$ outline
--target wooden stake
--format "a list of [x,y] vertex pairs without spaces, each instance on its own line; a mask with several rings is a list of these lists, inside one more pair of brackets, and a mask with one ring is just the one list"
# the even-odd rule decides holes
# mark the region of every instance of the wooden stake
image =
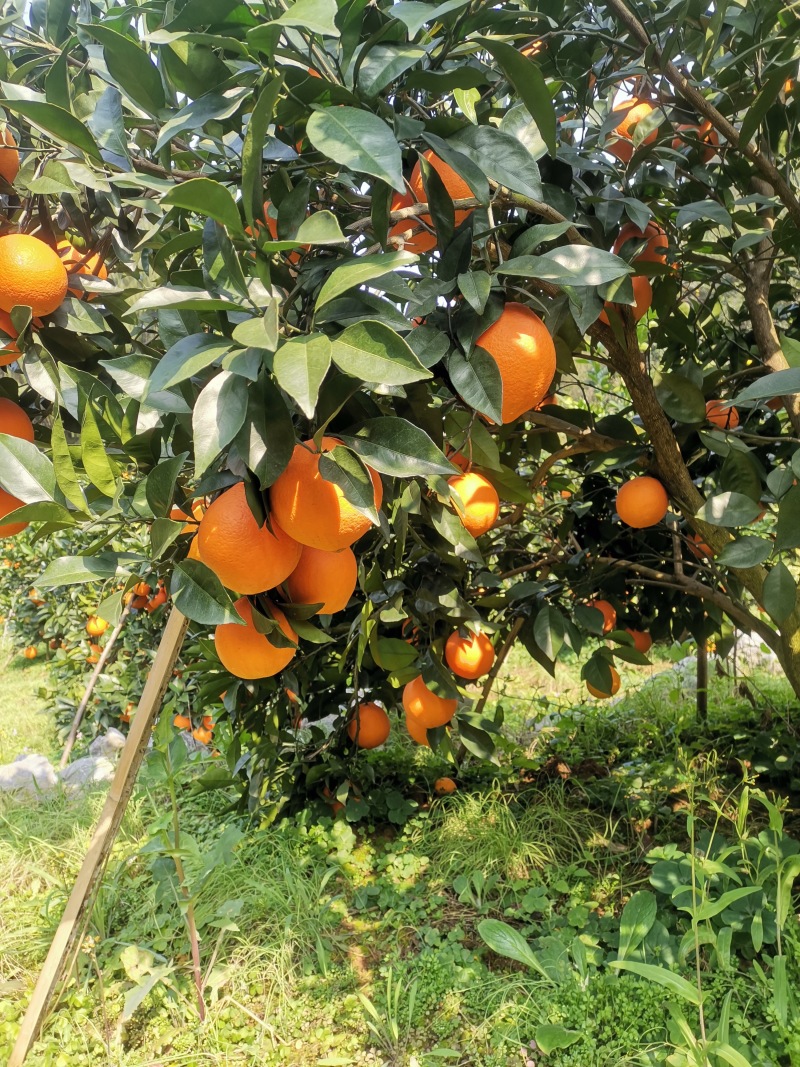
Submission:
[[111,634],[108,641],[104,647],[91,675],[80,703],[76,711],[59,765],[62,771],[68,763],[71,753],[90,698],[97,681],[108,660],[129,613],[130,607],[126,604],[117,624]]
[[89,909],[117,834],[148,746],[152,725],[160,708],[188,626],[188,621],[174,606],[166,624],[152,667],[148,676],[102,812],[24,1017],[7,1067],[21,1067],[38,1035],[63,977],[69,959],[83,928],[83,920]]
[[707,644],[705,638],[697,643],[696,705],[698,718],[703,722],[707,719],[708,711],[708,663]]

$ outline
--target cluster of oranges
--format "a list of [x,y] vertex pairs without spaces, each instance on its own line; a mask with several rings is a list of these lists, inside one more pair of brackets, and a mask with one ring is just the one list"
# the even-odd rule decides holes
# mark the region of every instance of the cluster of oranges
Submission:
[[135,611],[144,610],[151,614],[168,602],[169,596],[164,581],[159,579],[155,592],[147,582],[142,581],[138,582],[124,596],[123,603]]
[[[588,602],[587,606],[599,612],[602,617],[602,631],[605,636],[617,628],[617,612],[613,605],[605,599],[595,599]],[[609,690],[602,690],[587,681],[587,689],[592,696],[599,699],[608,699],[614,696],[620,690],[621,680],[616,669],[612,665],[610,669],[611,681]],[[625,631],[632,640],[633,648],[645,656],[652,647],[653,641],[649,633],[625,626]]]
[[213,732],[215,726],[212,715],[203,715],[200,726],[194,727],[192,719],[189,715],[177,714],[173,720],[173,725],[178,729],[185,731],[190,731],[195,740],[204,745],[209,746],[213,741]]

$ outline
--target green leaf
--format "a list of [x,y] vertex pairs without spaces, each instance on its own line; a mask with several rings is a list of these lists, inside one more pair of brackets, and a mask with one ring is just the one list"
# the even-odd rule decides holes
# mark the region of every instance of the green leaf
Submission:
[[376,44],[370,49],[366,58],[360,64],[358,75],[358,85],[361,92],[367,97],[374,96],[408,70],[427,57],[427,50],[421,47],[407,44],[396,45],[388,44]]
[[325,334],[314,334],[303,337],[293,338],[281,345],[274,357],[273,372],[278,383],[298,404],[304,415],[309,419],[313,418],[321,385],[331,364],[331,342]]
[[175,567],[171,578],[170,591],[176,608],[193,621],[203,625],[218,625],[228,623],[244,624],[235,609],[231,598],[214,573],[200,561],[185,559]]
[[496,751],[496,746],[490,734],[485,730],[467,721],[461,716],[457,720],[460,739],[466,750],[481,760],[497,762]]
[[195,454],[195,477],[200,478],[209,465],[234,438],[243,425],[248,405],[248,384],[244,378],[230,371],[223,370],[210,380],[198,396],[193,412],[192,425]]
[[194,376],[230,352],[231,344],[228,339],[203,333],[184,336],[169,348],[155,368],[144,393],[143,399],[148,400],[151,394],[157,394],[171,386]]
[[[157,359],[141,354],[128,355],[112,360],[99,360],[100,365],[104,367],[125,395],[129,396],[139,402],[143,402],[148,390],[150,380],[158,364]],[[191,410],[186,401],[175,391],[154,391],[147,396],[146,406],[158,411],[185,414]]]
[[390,476],[407,477],[442,475],[448,477],[459,473],[425,432],[405,419],[391,416],[366,420],[357,436],[338,434],[339,439],[364,459],[367,464],[379,472]]
[[160,201],[163,205],[176,207],[215,219],[231,231],[238,234],[243,232],[242,222],[235,200],[227,188],[219,182],[205,177],[197,177],[180,183],[166,193]]
[[106,25],[97,23],[81,23],[81,28],[101,43],[108,71],[121,90],[146,111],[153,115],[165,108],[166,102],[160,73],[146,52],[131,39],[117,32]]
[[549,982],[553,981],[544,969],[537,956],[523,936],[509,924],[497,919],[485,919],[479,923],[477,928],[480,936],[492,951],[501,956],[512,959],[525,965],[536,971]]
[[464,273],[458,275],[457,281],[459,289],[467,302],[478,315],[482,315],[485,309],[491,289],[491,276],[485,271],[477,270]]
[[275,21],[279,24],[298,28],[320,36],[340,37],[340,32],[334,21],[338,10],[336,0],[295,0],[281,16]]
[[328,210],[314,211],[309,217],[302,222],[295,235],[294,244],[324,245],[347,243],[347,238],[342,232],[338,220],[334,214]]
[[793,486],[780,500],[775,542],[776,552],[800,547],[800,486]]
[[500,471],[501,465],[498,446],[492,436],[482,424],[473,418],[472,413],[461,410],[452,410],[446,417],[446,429],[447,437],[453,447],[474,463],[494,471]]
[[366,516],[374,525],[378,525],[378,514],[375,505],[374,488],[371,477],[363,462],[349,450],[337,445],[331,451],[321,454],[318,470],[323,478],[336,484],[342,491],[345,497],[355,508]]
[[263,149],[268,128],[273,118],[274,112],[283,84],[283,77],[279,76],[268,82],[261,91],[249,120],[242,150],[242,199],[245,216],[250,227],[254,226],[255,221],[262,218],[264,197],[263,186]]
[[502,423],[502,378],[496,361],[483,349],[475,347],[468,360],[458,351],[451,352],[446,361],[447,370],[453,385],[457,392],[468,405],[498,424]]
[[747,525],[757,518],[761,510],[760,505],[749,497],[739,493],[731,492],[724,492],[710,497],[697,513],[697,518],[714,525],[726,527],[738,527]]
[[118,556],[114,553],[92,556],[64,556],[51,563],[37,580],[37,588],[42,589],[104,580],[116,577],[120,571]]
[[307,135],[315,148],[337,163],[357,173],[365,173],[384,180],[400,193],[405,191],[402,169],[402,160],[400,148],[390,127],[381,119],[369,112],[346,106],[320,109],[312,114],[307,125]]
[[334,269],[326,280],[319,293],[316,302],[316,311],[320,310],[322,306],[353,287],[362,285],[379,278],[401,267],[416,263],[420,257],[405,251],[372,254],[356,257],[352,260]]
[[148,506],[154,515],[164,517],[168,516],[172,505],[176,482],[188,454],[184,452],[177,456],[159,462],[150,472],[145,480],[145,495]]
[[84,409],[80,439],[82,465],[90,481],[105,495],[113,498],[117,488],[117,468],[108,455],[107,446],[100,433],[91,402],[86,402]]
[[158,518],[152,524],[150,530],[151,560],[158,560],[182,533],[183,521],[174,521],[167,518]]
[[534,1035],[538,1049],[546,1056],[557,1050],[568,1048],[579,1040],[582,1035],[579,1031],[566,1029],[562,1026],[557,1024],[541,1024],[536,1027]]
[[114,86],[109,86],[104,90],[93,95],[94,106],[92,112],[86,119],[86,125],[98,145],[103,159],[114,166],[130,171],[130,161],[120,91]]
[[474,161],[488,177],[511,190],[536,200],[542,200],[542,189],[538,166],[528,151],[517,138],[490,125],[474,125],[464,129],[449,139],[448,143]]
[[705,400],[701,389],[682,374],[668,372],[661,375],[655,384],[656,395],[663,409],[669,417],[679,422],[689,424],[703,421],[705,417]]
[[761,537],[746,535],[727,544],[717,556],[717,561],[721,564],[735,568],[747,568],[756,566],[768,559],[772,552],[773,546],[769,540]]
[[729,212],[721,203],[711,200],[689,203],[679,210],[676,219],[676,226],[680,228],[700,220],[706,220],[728,229],[733,225]]
[[55,495],[56,481],[53,465],[35,444],[22,439],[4,434],[0,434],[0,484],[6,491],[26,504],[47,500],[52,501]]
[[190,130],[194,133],[200,132],[208,121],[215,120],[219,121],[232,117],[241,106],[246,98],[250,96],[252,90],[247,86],[237,86],[220,92],[212,91],[191,101],[185,106],[177,111],[162,127],[153,152],[157,155],[172,139],[185,130]]
[[782,90],[787,77],[794,77],[796,72],[796,66],[794,62],[790,68],[786,67],[771,75],[761,89],[748,109],[741,123],[739,133],[741,146],[745,146],[753,137]]
[[697,1006],[700,1002],[700,996],[696,986],[685,979],[664,967],[630,961],[612,960],[607,964],[611,967],[627,970],[667,989],[674,994]]
[[795,608],[797,596],[797,586],[791,573],[784,563],[779,562],[771,568],[764,582],[762,598],[762,605],[775,622],[780,623],[784,621]]
[[51,501],[39,501],[34,503],[26,504],[3,516],[2,520],[3,524],[9,524],[21,522],[29,523],[33,522],[58,524],[64,526],[74,526],[78,521],[79,516],[74,512],[67,509],[64,505]]
[[66,499],[70,503],[79,511],[85,512],[87,504],[77,476],[67,441],[60,412],[57,412],[51,428],[51,446],[55,478],[58,487]]
[[497,59],[506,76],[513,85],[537,126],[550,154],[556,157],[558,144],[557,131],[557,119],[551,93],[537,64],[509,44],[484,38],[477,38],[478,42]]
[[644,940],[655,922],[657,913],[657,901],[655,895],[647,890],[640,890],[632,895],[623,909],[620,919],[618,957],[621,961]]
[[248,290],[238,254],[224,228],[214,220],[209,218],[203,229],[203,267],[204,279],[211,291],[218,292],[233,299],[248,299]]
[[536,643],[548,659],[555,661],[564,643],[566,628],[564,617],[559,610],[551,605],[547,605],[540,610],[535,619],[533,629],[534,639]]
[[431,377],[431,373],[422,365],[406,341],[391,328],[378,321],[367,319],[346,328],[331,344],[331,356],[335,364],[346,374],[366,382],[394,386],[407,384]]
[[552,282],[580,286],[601,285],[633,273],[633,268],[621,258],[601,249],[587,245],[568,245],[547,252],[539,256],[522,256],[514,258],[495,268],[495,273],[535,278]]
[[262,374],[258,381],[249,388],[247,413],[244,424],[234,440],[234,444],[239,454],[258,479],[262,490],[272,484],[286,467],[292,455],[295,444],[295,434],[291,416],[279,391],[266,374]]
[[762,885],[752,885],[733,889],[724,893],[717,900],[706,900],[695,909],[693,904],[681,906],[681,910],[689,911],[692,915],[695,922],[701,922],[717,916],[737,901],[745,898],[755,893],[763,893]]
[[153,309],[238,311],[237,305],[230,300],[217,297],[202,289],[188,286],[164,285],[152,290],[144,292],[131,303],[125,315],[126,318],[136,317],[141,311]]
[[800,392],[800,367],[790,367],[790,368],[766,374],[738,393],[734,400],[734,404],[745,404],[756,401],[781,396],[789,396]]
[[35,127],[51,135],[57,140],[80,150],[98,162],[102,161],[101,153],[96,142],[85,125],[62,107],[41,101],[18,98],[19,87],[3,82],[0,87],[5,98],[0,100],[0,106],[26,119]]
[[391,16],[400,20],[407,26],[409,38],[413,38],[423,26],[439,21],[443,15],[467,6],[471,0],[446,0],[442,3],[432,6],[428,3],[417,2],[417,0],[401,0],[391,6]]

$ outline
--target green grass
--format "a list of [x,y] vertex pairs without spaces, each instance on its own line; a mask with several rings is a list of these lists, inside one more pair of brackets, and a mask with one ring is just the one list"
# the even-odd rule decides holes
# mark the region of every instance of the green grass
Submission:
[[38,692],[47,680],[47,663],[41,659],[31,661],[13,653],[7,646],[0,645],[0,664],[2,668],[2,695],[0,699],[0,763],[12,762],[19,754],[35,752],[50,756],[55,752],[55,730],[52,717],[45,712],[45,704]]

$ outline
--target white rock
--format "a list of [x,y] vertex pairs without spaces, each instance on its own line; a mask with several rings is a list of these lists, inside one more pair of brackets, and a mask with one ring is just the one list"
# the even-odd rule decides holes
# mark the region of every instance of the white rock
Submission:
[[110,727],[104,735],[99,736],[93,740],[89,746],[89,754],[96,757],[115,758],[125,743],[126,737],[122,732],[115,728]]
[[[736,639],[735,650],[737,665],[749,668],[760,668],[772,673],[780,673],[781,667],[777,655],[754,633],[739,633]],[[728,657],[731,661],[734,653],[730,653]]]
[[0,766],[0,791],[13,791],[22,790],[28,793],[35,794],[53,789],[57,783],[56,775],[49,761],[45,756],[37,754],[29,754],[17,758],[13,763]]
[[60,780],[68,792],[74,792],[95,785],[111,781],[114,775],[116,767],[112,761],[103,756],[87,756],[79,759],[70,764],[60,772]]

